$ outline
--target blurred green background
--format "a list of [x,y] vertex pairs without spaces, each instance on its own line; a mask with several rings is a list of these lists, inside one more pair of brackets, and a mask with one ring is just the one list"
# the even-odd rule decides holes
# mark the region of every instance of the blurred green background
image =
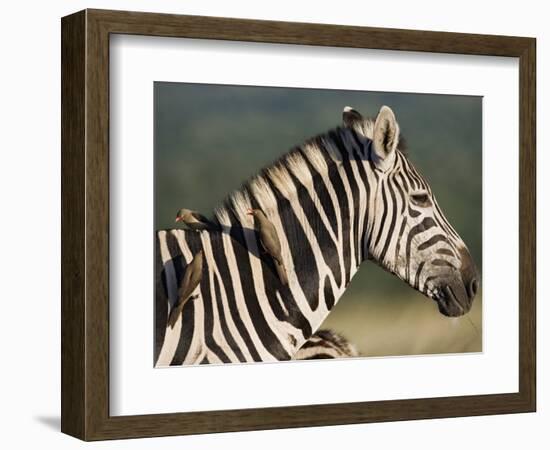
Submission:
[[[155,112],[155,229],[175,228],[174,218],[177,210],[183,207],[194,209],[208,215],[228,194],[260,169],[308,138],[340,125],[343,106],[352,106],[366,116],[374,116],[383,104],[393,109],[408,144],[410,159],[430,184],[444,213],[466,243],[481,273],[482,263],[482,97],[310,89],[253,87],[157,82],[154,86]],[[356,345],[363,356],[375,356],[438,353],[476,352],[482,350],[482,292],[478,293],[472,310],[466,317],[451,319],[439,314],[436,304],[372,263],[366,261],[323,325],[339,332]]]

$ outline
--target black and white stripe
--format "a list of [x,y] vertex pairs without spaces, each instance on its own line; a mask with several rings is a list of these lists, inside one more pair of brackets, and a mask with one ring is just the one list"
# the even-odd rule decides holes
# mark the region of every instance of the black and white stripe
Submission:
[[295,360],[334,359],[339,358],[358,357],[359,353],[353,344],[341,335],[332,330],[324,329],[314,333],[293,356],[294,361]]
[[[370,258],[438,302],[442,314],[453,315],[467,311],[469,304],[460,297],[459,284],[464,291],[464,266],[474,267],[463,242],[442,214],[428,184],[398,147],[398,128],[386,129],[387,114],[382,110],[376,119],[363,119],[320,135],[295,148],[251,179],[238,191],[232,194],[215,213],[218,230],[197,232],[167,230],[157,232],[155,365],[160,366],[190,364],[290,360],[318,328],[343,293],[362,262]],[[166,328],[166,319],[176,300],[177,290],[186,266],[201,248],[204,253],[204,274],[196,298],[188,303],[173,329]],[[284,264],[289,280],[288,287],[280,283],[272,260],[262,252],[252,217],[246,213],[249,208],[260,208],[275,227],[281,243]],[[381,145],[393,145],[381,153]],[[381,134],[383,144],[376,145]]]

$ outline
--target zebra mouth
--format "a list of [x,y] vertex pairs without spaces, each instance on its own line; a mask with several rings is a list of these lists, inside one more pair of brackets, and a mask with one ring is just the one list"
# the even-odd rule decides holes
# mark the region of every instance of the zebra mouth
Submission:
[[437,303],[440,313],[448,317],[456,317],[464,315],[467,311],[462,305],[458,299],[455,293],[450,285],[446,285],[441,288],[437,288],[433,289],[430,293],[430,297]]

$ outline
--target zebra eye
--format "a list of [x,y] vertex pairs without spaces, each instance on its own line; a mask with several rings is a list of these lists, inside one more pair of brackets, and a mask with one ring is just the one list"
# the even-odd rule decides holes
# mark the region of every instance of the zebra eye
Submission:
[[417,192],[410,195],[412,203],[416,205],[416,206],[425,207],[429,206],[431,203],[430,198],[427,192]]

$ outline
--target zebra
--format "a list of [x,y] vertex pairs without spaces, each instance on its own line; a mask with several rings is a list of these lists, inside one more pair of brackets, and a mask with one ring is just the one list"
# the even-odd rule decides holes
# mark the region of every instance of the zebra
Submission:
[[330,329],[323,329],[315,332],[291,358],[297,360],[329,359],[355,357],[359,357],[359,353],[354,345],[341,335]]
[[[478,285],[475,263],[462,239],[444,216],[428,183],[413,165],[404,150],[398,123],[391,108],[383,106],[375,118],[364,117],[351,107],[344,108],[342,125],[312,138],[292,149],[248,180],[214,211],[215,230],[196,232],[180,230],[158,230],[156,237],[155,367],[172,365],[290,360],[319,327],[342,295],[363,261],[371,260],[436,302],[441,314],[451,317],[461,316],[470,310]],[[247,212],[252,208],[261,209],[274,226],[281,242],[283,263],[288,276],[288,285],[281,284],[271,258],[262,253],[252,217]],[[187,264],[200,249],[204,252],[204,271],[201,282],[172,329],[165,326],[171,308],[177,301],[177,290]]]

